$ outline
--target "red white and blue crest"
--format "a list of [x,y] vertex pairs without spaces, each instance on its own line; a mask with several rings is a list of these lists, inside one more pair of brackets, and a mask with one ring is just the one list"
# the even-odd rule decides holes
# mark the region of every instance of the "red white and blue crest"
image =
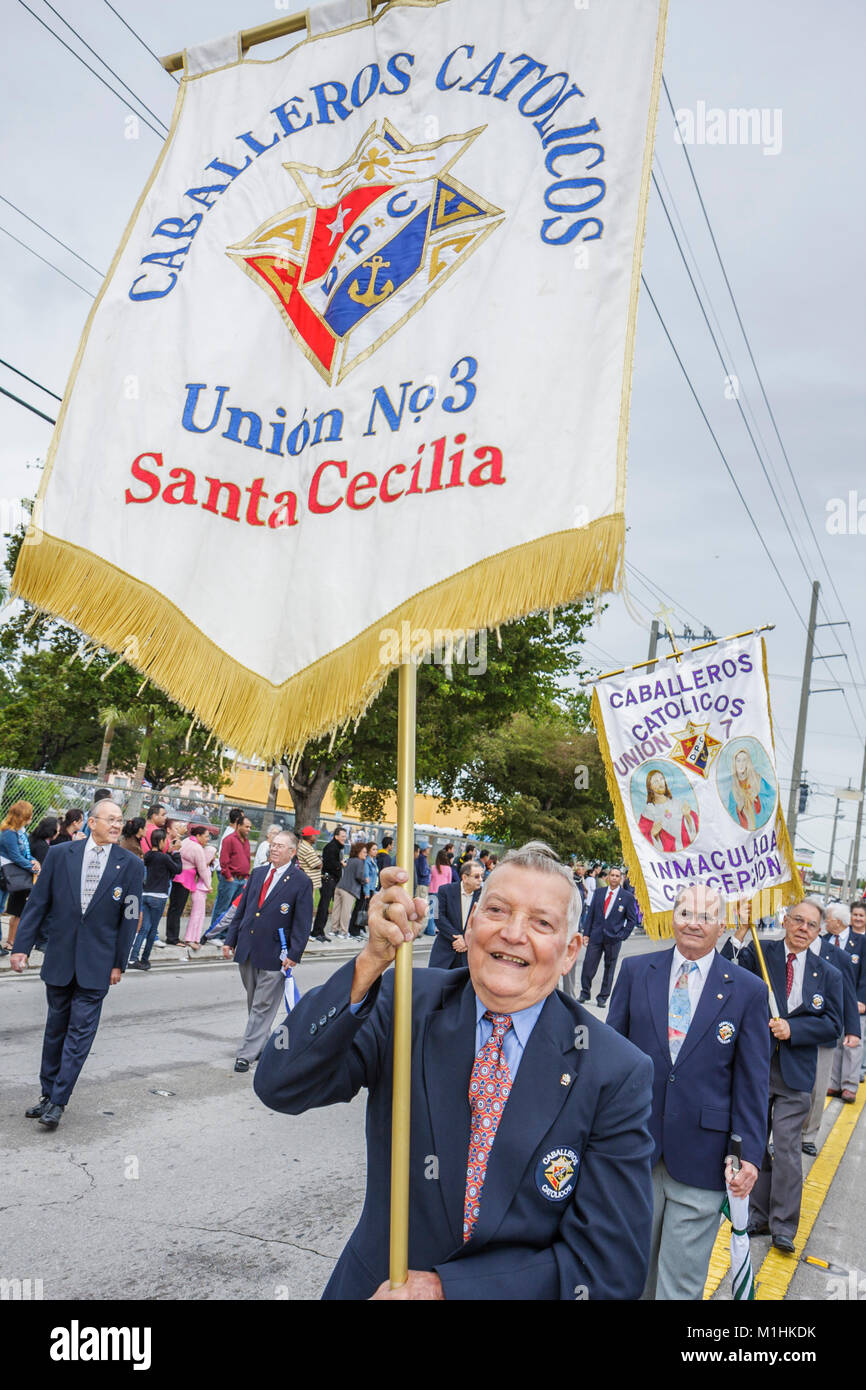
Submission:
[[346,163],[329,172],[294,162],[284,166],[297,183],[305,202],[279,212],[226,252],[273,298],[304,355],[327,382],[334,385],[400,328],[503,221],[505,214],[456,179],[450,171],[483,129],[446,136],[430,144],[412,145],[386,120],[370,127]]

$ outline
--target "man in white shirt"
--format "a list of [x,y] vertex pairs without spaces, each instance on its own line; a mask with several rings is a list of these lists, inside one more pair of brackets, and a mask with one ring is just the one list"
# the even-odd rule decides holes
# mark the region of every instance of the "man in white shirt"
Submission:
[[305,949],[312,925],[313,891],[310,879],[295,862],[298,838],[291,832],[281,831],[273,838],[269,864],[253,870],[231,919],[223,952],[225,958],[235,957],[246,992],[248,1007],[247,1027],[236,1056],[235,1072],[246,1072],[259,1056],[269,1035],[275,1015],[284,997],[286,972],[297,965]]
[[[671,915],[676,946],[625,959],[611,998],[607,1023],[652,1058],[655,1070],[651,1127],[655,1144],[653,1159],[654,1215],[649,1275],[643,1298],[660,1300],[701,1299],[726,1181],[736,1195],[747,1195],[755,1183],[765,1148],[770,1054],[765,987],[745,972],[733,968],[714,949],[725,929],[723,905],[716,890],[698,882],[680,889]],[[731,1132],[742,1138],[742,1167],[735,1176],[726,1160]]]
[[11,964],[13,971],[22,971],[42,929],[48,938],[41,973],[46,986],[48,1009],[40,1071],[41,1097],[25,1114],[46,1129],[56,1130],[95,1038],[105,995],[122,979],[139,919],[144,872],[141,859],[116,845],[124,822],[120,808],[107,797],[92,806],[88,815],[89,838],[53,847],[23,911]]
[[[785,918],[785,939],[768,941],[762,950],[777,1012],[768,1021],[774,1041],[769,1080],[769,1109],[773,1140],[773,1157],[766,1151],[750,1205],[750,1235],[771,1234],[774,1246],[790,1256],[795,1253],[802,1192],[802,1129],[808,1117],[816,1074],[819,1048],[835,1042],[843,1031],[843,989],[841,972],[808,949],[819,934],[824,914],[821,904],[809,898],[789,908]],[[737,964],[758,977],[762,973],[753,945],[744,945],[737,955]],[[721,955],[734,959],[734,945],[726,941]],[[749,927],[741,926],[735,935],[742,941]]]

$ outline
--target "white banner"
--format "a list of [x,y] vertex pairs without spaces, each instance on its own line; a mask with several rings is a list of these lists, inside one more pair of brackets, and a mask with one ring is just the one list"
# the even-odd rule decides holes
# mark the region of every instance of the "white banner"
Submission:
[[626,0],[582,6],[566,0],[405,0],[333,32],[308,37],[277,60],[235,60],[232,41],[198,47],[182,82],[168,140],[123,239],[84,335],[54,437],[34,526],[15,575],[17,591],[120,652],[241,750],[279,754],[363,708],[391,669],[381,634],[400,626],[474,630],[613,585],[622,558],[627,401],[666,0]]
[[606,678],[595,686],[592,708],[630,876],[650,925],[665,926],[678,888],[699,879],[716,888],[725,902],[733,905],[767,891],[758,904],[767,913],[800,891],[779,797],[763,641],[753,634],[657,664],[652,674],[645,668]]

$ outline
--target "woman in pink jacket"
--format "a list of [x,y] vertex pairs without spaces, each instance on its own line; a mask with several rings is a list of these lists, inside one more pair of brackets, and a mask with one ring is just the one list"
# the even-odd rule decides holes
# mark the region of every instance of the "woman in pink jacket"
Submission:
[[[183,865],[181,880],[192,891],[192,901],[184,943],[194,951],[201,949],[200,937],[204,921],[206,900],[212,884],[212,873],[206,848],[211,832],[205,827],[193,824],[187,838],[183,841],[180,852]],[[210,859],[214,858],[211,851]]]

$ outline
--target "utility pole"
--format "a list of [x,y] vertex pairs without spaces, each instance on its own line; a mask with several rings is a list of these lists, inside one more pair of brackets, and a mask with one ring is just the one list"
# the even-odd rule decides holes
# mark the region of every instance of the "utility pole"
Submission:
[[[654,663],[648,667],[648,673],[651,675],[655,668],[655,659],[657,654],[657,650],[659,631],[659,625],[658,620],[654,619],[651,628],[650,640],[648,654],[648,661]],[[864,772],[866,772],[866,761],[864,761]]]
[[853,865],[849,888],[849,893],[856,897],[859,868],[859,857],[863,816],[864,793],[866,795],[866,746],[864,746],[864,758],[861,772],[860,787],[861,798],[858,807],[852,850],[853,856],[852,861]]
[[787,826],[792,845],[794,849],[798,812],[799,785],[801,780],[807,716],[814,648],[816,620],[820,585],[818,581],[813,581],[812,595],[806,645],[797,729],[796,733],[791,786],[787,818]]
[[837,827],[840,816],[839,805],[840,807],[840,796],[836,796],[828,865],[824,897],[824,906],[826,907],[829,899],[831,888],[831,882]]
[[841,898],[842,902],[846,902],[851,895],[851,891],[850,887],[853,864],[855,843],[852,837],[842,889]]

